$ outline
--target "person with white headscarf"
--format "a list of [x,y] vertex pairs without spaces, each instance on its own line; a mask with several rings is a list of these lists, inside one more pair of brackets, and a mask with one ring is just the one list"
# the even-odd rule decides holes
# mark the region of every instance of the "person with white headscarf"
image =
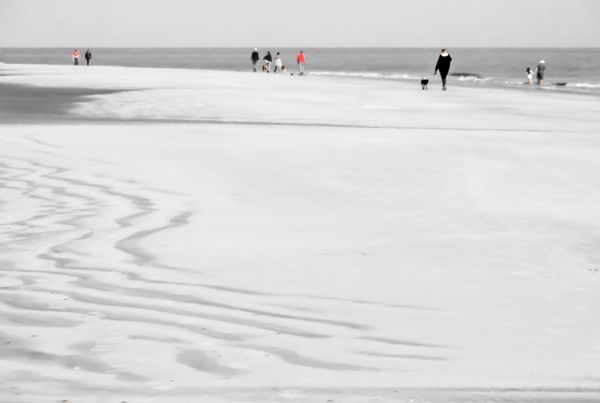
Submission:
[[545,60],[540,60],[540,61],[536,69],[536,72],[537,82],[539,86],[543,86],[546,68]]

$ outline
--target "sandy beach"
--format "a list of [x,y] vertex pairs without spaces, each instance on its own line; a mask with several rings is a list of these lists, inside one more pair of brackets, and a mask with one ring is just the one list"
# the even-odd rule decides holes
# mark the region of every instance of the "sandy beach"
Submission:
[[424,92],[419,85],[381,80],[192,70],[0,64],[0,402],[197,402],[206,397],[211,402],[598,402],[600,392],[600,99],[594,96],[544,91],[454,87],[443,93],[436,81]]

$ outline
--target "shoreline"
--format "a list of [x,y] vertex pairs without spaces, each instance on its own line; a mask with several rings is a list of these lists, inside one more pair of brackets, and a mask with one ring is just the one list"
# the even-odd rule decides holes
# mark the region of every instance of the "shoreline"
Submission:
[[[181,390],[174,394],[165,391],[138,393],[133,394],[127,390],[120,390],[115,393],[117,399],[136,400],[141,398],[150,402],[160,402],[167,398],[169,402],[189,402],[189,396],[210,398],[212,402],[220,403],[225,402],[280,402],[284,400],[300,400],[307,403],[325,402],[329,400],[336,401],[340,398],[349,403],[361,403],[374,401],[387,402],[467,403],[509,403],[517,401],[527,403],[595,403],[600,395],[599,391],[592,392],[533,390],[506,389],[430,388],[405,388],[401,387],[373,388],[350,387],[346,388],[333,387],[329,388],[308,388],[293,386],[279,386],[272,388],[249,387],[245,388],[192,388]],[[71,399],[73,395],[68,393],[59,393],[53,392],[51,396],[58,400],[65,398]],[[91,397],[77,396],[77,401],[84,402],[97,402],[97,398]],[[104,394],[102,389],[90,389],[91,393]],[[14,395],[14,402],[27,402]],[[47,393],[35,397],[42,398],[48,398]]]
[[[455,77],[449,76],[449,88],[460,88],[495,89],[511,91],[543,91],[550,94],[574,94],[600,98],[600,91],[585,88],[556,86],[550,82],[541,88],[535,84],[531,85],[511,83],[497,83],[492,81],[482,80],[481,84],[476,81],[465,80],[461,80]],[[90,68],[113,68],[170,70],[193,71],[219,72],[228,73],[252,73],[250,69],[246,70],[232,69],[219,69],[188,67],[135,66],[114,64],[109,65],[77,66],[77,67],[67,64],[42,64],[44,63],[28,64],[12,63],[0,62],[0,68],[3,64],[9,66],[34,66],[61,67],[65,68],[74,67],[78,69]],[[370,81],[378,81],[394,83],[401,83],[409,85],[415,88],[420,87],[419,79],[415,76],[410,78],[394,78],[383,75],[379,77],[374,77],[368,72],[332,72],[315,70],[315,71],[308,70],[306,76],[312,76],[336,79],[352,79]],[[440,77],[427,75],[430,80],[430,86],[429,91],[437,91],[441,85]],[[271,73],[272,75],[289,76],[293,76],[297,75],[295,71],[282,74]],[[265,74],[260,72],[252,74]],[[3,74],[0,71],[0,78]]]
[[[461,81],[449,76],[450,80],[448,83],[449,90],[454,87],[473,88],[484,90],[489,89],[495,90],[516,91],[544,91],[549,94],[570,94],[588,96],[600,98],[600,92],[595,93],[590,90],[580,90],[573,88],[572,89],[556,86],[548,85],[540,87],[535,84],[531,85],[521,84],[523,85],[509,84],[489,84],[473,82],[468,80]],[[362,77],[358,74],[350,74],[346,76],[342,74],[331,74],[315,72],[315,76],[328,77],[335,79],[353,78],[360,80],[375,80],[391,82],[411,83],[415,88],[420,85],[417,78],[405,78],[399,79],[383,77]],[[430,81],[429,86],[433,86],[427,91],[435,91],[441,89],[441,81],[438,76],[434,76]],[[306,74],[310,75],[310,71]]]
[[[30,120],[49,122],[87,122],[210,123],[294,125],[369,128],[406,128],[417,127],[421,124],[411,124],[411,115],[400,124],[389,124],[389,118],[363,121],[354,119],[349,121],[346,117],[365,112],[357,101],[352,107],[355,111],[340,111],[339,120],[334,113],[327,118],[318,108],[320,103],[306,111],[308,116],[323,116],[317,120],[297,119],[296,114],[274,119],[259,105],[264,102],[258,95],[280,102],[284,101],[291,109],[297,101],[293,91],[304,92],[328,82],[337,92],[344,91],[343,99],[356,96],[363,90],[375,89],[378,95],[387,97],[395,94],[414,97],[415,105],[399,104],[399,111],[409,108],[425,114],[430,99],[436,109],[454,101],[463,102],[465,96],[481,97],[488,103],[498,108],[498,113],[505,113],[508,104],[501,99],[508,96],[519,99],[525,113],[529,102],[553,103],[559,101],[566,104],[571,101],[583,106],[594,106],[585,101],[600,99],[593,94],[564,91],[549,91],[542,93],[540,89],[493,87],[466,85],[452,87],[442,99],[437,88],[422,92],[419,86],[404,81],[316,75],[295,76],[214,70],[93,66],[89,68],[57,65],[13,65],[0,63],[0,84],[4,89],[0,94],[0,115],[5,123],[26,122]],[[256,109],[256,116],[237,116],[238,112],[223,114],[227,109],[214,104],[217,115],[210,113],[195,114],[190,105],[182,104],[180,109],[163,108],[153,94],[170,93],[175,99],[193,94],[203,106],[212,103],[211,98],[205,98],[196,83],[206,77],[216,80],[206,87],[220,104],[221,95],[249,85],[262,85],[266,87],[281,88],[279,93],[266,92],[257,87],[257,95],[246,94],[235,103],[244,102],[246,109]],[[101,101],[111,99],[128,106],[136,104],[145,109],[153,103],[151,112],[134,115],[123,113],[108,103],[97,108]],[[440,130],[468,130],[470,126],[458,121],[445,127],[439,126]],[[511,127],[500,131],[522,130],[549,131],[524,127]],[[517,116],[521,114],[518,103],[507,108]],[[377,108],[382,112],[395,106],[382,104],[377,101]],[[335,108],[345,105],[336,101],[331,107]],[[140,98],[142,93],[150,95],[147,101]],[[51,105],[44,102],[53,97]],[[122,78],[131,76],[129,81]],[[480,107],[473,102],[472,107]],[[310,96],[308,92],[303,97]]]

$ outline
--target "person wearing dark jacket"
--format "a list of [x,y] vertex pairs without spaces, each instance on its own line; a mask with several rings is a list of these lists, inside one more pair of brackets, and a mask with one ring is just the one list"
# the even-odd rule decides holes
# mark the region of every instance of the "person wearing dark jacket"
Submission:
[[539,86],[543,86],[544,82],[545,71],[546,69],[545,60],[541,60],[538,65],[536,69],[536,72],[537,82]]
[[257,64],[260,59],[259,54],[257,48],[255,48],[251,55],[251,59],[253,67],[253,71],[256,72],[257,70]]
[[446,78],[450,69],[452,59],[446,48],[442,49],[436,65],[434,74],[437,74],[438,69],[440,71],[440,75],[442,79],[443,89],[445,92],[446,88]]
[[268,51],[266,56],[262,59],[265,61],[265,67],[266,65],[265,71],[268,73],[270,73],[270,69],[272,61],[272,56],[270,52],[271,51]]
[[90,64],[90,62],[92,58],[92,54],[90,50],[88,49],[85,54],[85,56],[84,54],[88,67]]

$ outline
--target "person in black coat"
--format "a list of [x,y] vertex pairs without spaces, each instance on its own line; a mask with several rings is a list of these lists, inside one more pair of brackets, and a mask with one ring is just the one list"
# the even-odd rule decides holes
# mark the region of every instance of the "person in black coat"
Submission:
[[251,59],[253,67],[254,72],[258,71],[257,70],[257,64],[260,59],[259,55],[258,50],[259,49],[255,48],[251,55]]
[[90,62],[92,58],[92,54],[90,50],[88,49],[85,54],[85,56],[84,54],[88,67],[90,64]]
[[452,59],[446,48],[442,49],[436,65],[434,74],[437,74],[438,69],[440,71],[440,75],[442,79],[443,88],[444,92],[446,89],[446,78],[450,69]]

